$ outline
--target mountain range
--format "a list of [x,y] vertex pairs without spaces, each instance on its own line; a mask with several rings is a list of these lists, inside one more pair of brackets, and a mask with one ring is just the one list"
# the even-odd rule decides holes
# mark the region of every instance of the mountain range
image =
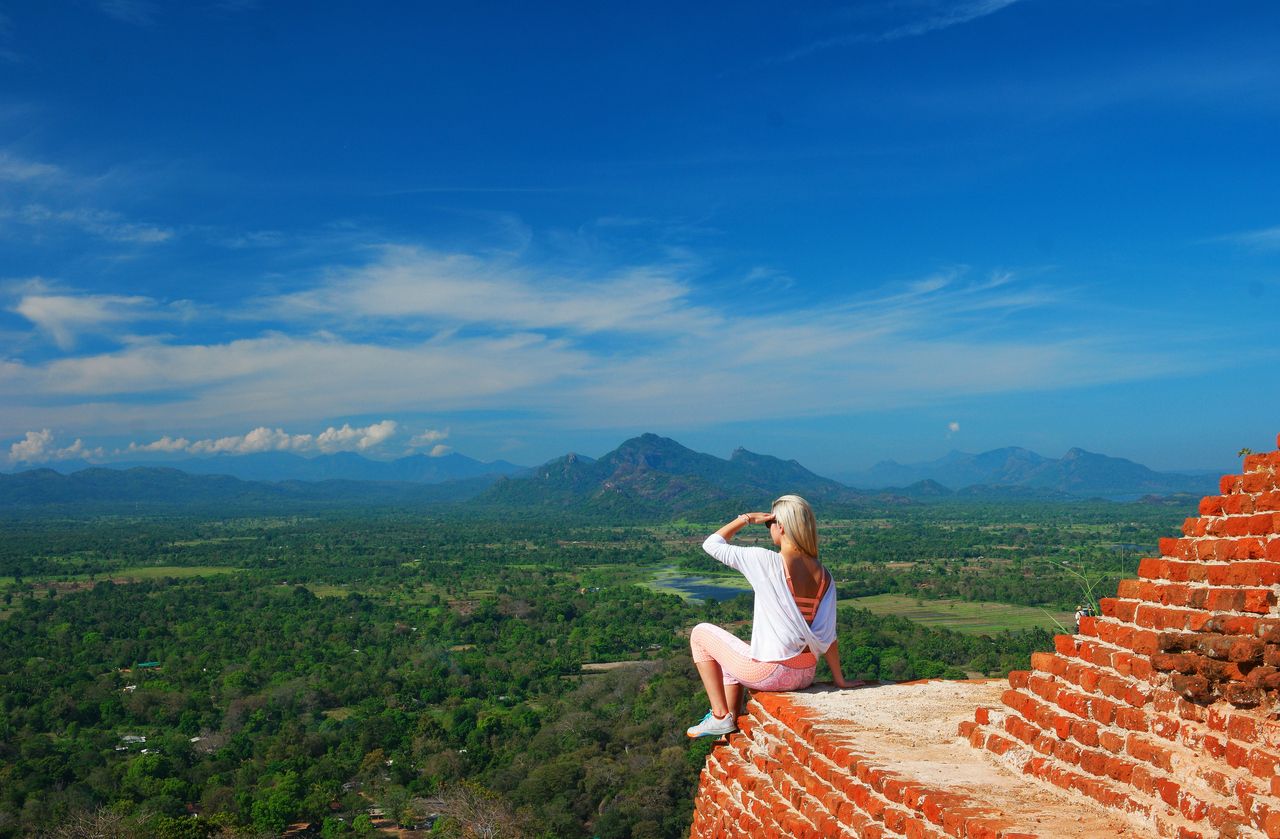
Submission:
[[938,460],[911,464],[883,461],[865,472],[841,476],[850,484],[865,488],[908,487],[923,481],[932,482],[947,490],[974,494],[981,488],[1013,488],[1079,497],[1130,498],[1146,495],[1190,494],[1201,495],[1211,492],[1217,485],[1217,476],[1157,472],[1133,461],[1089,452],[1073,447],[1062,458],[1050,459],[1024,448],[1008,447],[977,454],[953,451]]
[[[796,492],[829,510],[878,503],[930,502],[948,498],[963,500],[1068,500],[1089,497],[1131,499],[1146,495],[1205,494],[1217,484],[1211,477],[1158,473],[1134,462],[1073,449],[1056,461],[1016,447],[974,455],[955,452],[934,462],[906,465],[882,462],[857,480],[871,489],[857,489],[814,473],[797,462],[737,449],[726,459],[688,449],[672,439],[644,433],[598,459],[571,453],[527,471],[503,461],[486,464],[455,454],[444,458],[408,457],[387,464],[348,454],[306,459],[291,455],[253,455],[194,460],[203,471],[234,466],[241,475],[193,473],[190,462],[183,469],[136,466],[122,469],[95,467],[66,474],[43,468],[0,477],[0,509],[96,507],[116,509],[158,505],[275,510],[341,505],[416,508],[449,504],[478,512],[519,511],[528,514],[572,512],[618,518],[693,517],[764,505],[783,492]],[[360,475],[399,475],[400,480],[356,478]],[[324,479],[300,480],[300,473]]]
[[136,467],[121,470],[95,467],[65,475],[50,469],[36,469],[9,475],[0,473],[0,510],[48,509],[113,513],[153,509],[176,510],[217,510],[240,514],[290,511],[318,507],[433,506],[472,498],[489,486],[495,478],[487,476],[430,484],[421,483],[341,480],[264,482],[243,480],[228,475],[195,475],[172,468]]
[[[137,461],[113,463],[109,468],[119,470],[138,468],[176,469],[194,475],[225,475],[248,481],[317,481],[334,480],[433,483],[492,475],[509,475],[528,469],[504,460],[484,462],[456,453],[433,457],[424,454],[412,455],[389,461],[373,460],[352,452],[344,452],[308,457],[286,452],[257,452],[243,455],[222,454],[211,457],[158,461]],[[58,472],[71,474],[93,466],[85,461],[67,461],[51,467]]]
[[707,511],[766,504],[783,491],[799,493],[815,503],[857,504],[865,496],[833,480],[816,475],[793,460],[787,461],[738,448],[727,460],[691,450],[672,440],[651,433],[624,442],[615,450],[597,460],[570,453],[522,475],[500,479],[473,502],[477,505],[555,510],[576,509],[645,515],[696,515]]

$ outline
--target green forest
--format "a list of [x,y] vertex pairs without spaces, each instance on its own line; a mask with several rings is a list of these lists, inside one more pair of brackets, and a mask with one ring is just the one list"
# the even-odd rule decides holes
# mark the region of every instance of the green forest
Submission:
[[[687,741],[682,731],[707,708],[685,646],[689,627],[706,619],[749,633],[750,594],[719,602],[682,599],[650,585],[661,568],[712,578],[724,572],[698,546],[719,523],[680,521],[657,525],[613,526],[564,518],[519,521],[427,513],[363,512],[236,519],[172,516],[7,519],[0,554],[0,836],[45,835],[263,836],[296,828],[324,836],[373,834],[381,824],[415,825],[430,835],[460,835],[483,824],[490,835],[544,837],[674,837],[687,835],[696,780],[710,743]],[[1071,609],[1081,598],[1107,596],[1185,513],[1171,506],[1099,503],[889,507],[822,522],[822,558],[834,572],[841,600],[883,593]],[[1052,634],[1039,628],[974,635],[842,605],[838,630],[847,675],[882,680],[1000,675],[1026,665],[1031,651],[1052,647]]]

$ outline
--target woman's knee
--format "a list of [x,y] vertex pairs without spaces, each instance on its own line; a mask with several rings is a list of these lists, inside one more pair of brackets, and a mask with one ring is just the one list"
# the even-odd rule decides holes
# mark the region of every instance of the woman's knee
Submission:
[[700,623],[692,629],[689,640],[691,650],[696,660],[708,660],[712,658],[709,651],[707,642],[715,636],[716,625],[708,623]]

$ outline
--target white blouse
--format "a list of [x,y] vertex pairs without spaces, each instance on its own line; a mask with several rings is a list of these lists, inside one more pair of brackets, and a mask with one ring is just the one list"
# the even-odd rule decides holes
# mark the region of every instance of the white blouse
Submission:
[[812,648],[816,656],[824,653],[836,639],[836,593],[834,584],[829,586],[820,602],[812,626],[805,621],[788,587],[781,554],[759,547],[743,547],[730,544],[719,534],[712,534],[703,543],[704,550],[718,561],[742,573],[755,592],[752,634],[750,649],[751,657],[760,661],[783,661]]

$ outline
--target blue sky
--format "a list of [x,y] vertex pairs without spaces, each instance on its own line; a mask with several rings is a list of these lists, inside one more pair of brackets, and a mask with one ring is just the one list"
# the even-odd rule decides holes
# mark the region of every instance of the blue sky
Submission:
[[875,0],[783,10],[776,4],[401,4],[54,0],[0,4],[0,469],[87,457],[101,461],[277,449],[307,454],[348,449],[379,457],[449,451],[534,465],[570,450],[598,456],[628,436],[650,430],[723,457],[739,444],[837,475],[890,457],[904,462],[1016,444],[1056,457],[1073,445],[1170,469],[1231,469],[1238,448],[1271,449],[1280,430],[1280,201],[1280,8],[1273,3],[1014,0]]

